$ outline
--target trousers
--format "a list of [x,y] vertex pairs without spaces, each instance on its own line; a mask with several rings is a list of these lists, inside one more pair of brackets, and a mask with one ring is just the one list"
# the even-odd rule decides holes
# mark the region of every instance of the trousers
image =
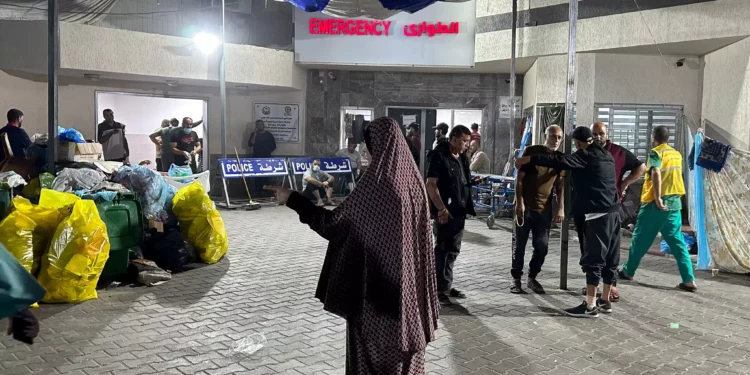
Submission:
[[652,245],[657,233],[661,233],[663,238],[668,244],[677,264],[682,279],[685,283],[694,281],[693,267],[687,246],[684,241],[681,230],[682,226],[682,219],[681,212],[677,210],[661,211],[653,204],[641,205],[638,213],[629,252],[629,258],[623,269],[627,275],[634,276],[644,255]]
[[549,237],[552,219],[552,214],[550,209],[549,212],[539,212],[527,209],[524,213],[523,226],[516,225],[516,239],[515,246],[513,250],[511,274],[514,279],[520,279],[523,274],[525,251],[529,236],[531,233],[533,253],[529,265],[529,277],[534,278],[540,273],[543,264],[548,252]]
[[453,271],[455,262],[460,252],[465,222],[464,216],[454,216],[445,224],[439,224],[437,219],[434,220],[433,231],[435,241],[435,266],[438,292],[447,292],[451,290],[454,278]]
[[583,271],[586,275],[586,285],[598,285],[603,280],[604,284],[616,285],[616,277],[620,259],[620,219],[618,211],[590,220],[585,220],[585,216],[581,215],[576,217],[576,225],[582,248],[582,253],[580,263]]

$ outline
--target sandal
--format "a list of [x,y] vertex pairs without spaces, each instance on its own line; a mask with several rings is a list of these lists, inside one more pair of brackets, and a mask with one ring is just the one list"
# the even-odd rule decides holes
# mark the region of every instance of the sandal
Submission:
[[693,293],[697,292],[697,286],[689,286],[684,283],[681,283],[677,285],[677,289],[678,288],[685,291]]

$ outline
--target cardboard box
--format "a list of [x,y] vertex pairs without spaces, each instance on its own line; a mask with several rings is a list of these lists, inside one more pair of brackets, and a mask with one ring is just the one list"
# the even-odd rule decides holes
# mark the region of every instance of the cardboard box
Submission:
[[104,160],[102,149],[102,145],[98,143],[81,143],[59,142],[57,152],[57,160],[63,162],[95,162]]

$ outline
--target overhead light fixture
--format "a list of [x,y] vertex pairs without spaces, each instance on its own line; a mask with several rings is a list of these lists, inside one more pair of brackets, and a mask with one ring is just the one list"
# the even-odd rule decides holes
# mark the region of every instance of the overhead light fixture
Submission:
[[175,87],[179,85],[179,82],[177,81],[171,80],[167,80],[166,82],[169,87]]
[[219,38],[212,34],[202,32],[196,34],[193,38],[193,43],[197,49],[201,51],[205,55],[210,55],[220,44]]
[[84,79],[91,81],[98,81],[100,80],[100,76],[97,74],[84,74]]

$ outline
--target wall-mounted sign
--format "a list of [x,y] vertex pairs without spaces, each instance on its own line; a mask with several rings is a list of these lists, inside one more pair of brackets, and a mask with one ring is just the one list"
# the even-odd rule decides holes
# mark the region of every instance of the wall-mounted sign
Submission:
[[444,2],[437,2],[413,14],[405,12],[399,13],[385,20],[378,20],[362,18],[346,19],[323,16],[319,13],[307,13],[299,9],[295,9],[295,31],[294,46],[296,63],[309,64],[399,66],[464,67],[474,67],[475,24],[476,20],[476,3],[472,0],[458,3]]
[[299,142],[299,106],[295,104],[255,103],[254,110],[255,120],[263,120],[266,130],[270,132],[274,137],[277,143],[295,143]]
[[518,96],[514,97],[512,101],[511,96],[502,96],[499,98],[500,104],[500,118],[511,118],[511,113],[512,105],[515,105],[515,117],[518,118],[524,117],[521,108],[522,97]]
[[[387,37],[394,34],[394,30],[391,30],[392,21],[388,21],[357,19],[329,19],[311,18],[309,21],[309,34],[315,35],[380,36]],[[404,24],[402,31],[403,35],[410,37],[426,36],[431,37],[438,35],[459,34],[460,30],[460,26],[459,22],[444,22],[430,23],[424,21],[420,23]],[[397,34],[399,30],[395,30]]]

